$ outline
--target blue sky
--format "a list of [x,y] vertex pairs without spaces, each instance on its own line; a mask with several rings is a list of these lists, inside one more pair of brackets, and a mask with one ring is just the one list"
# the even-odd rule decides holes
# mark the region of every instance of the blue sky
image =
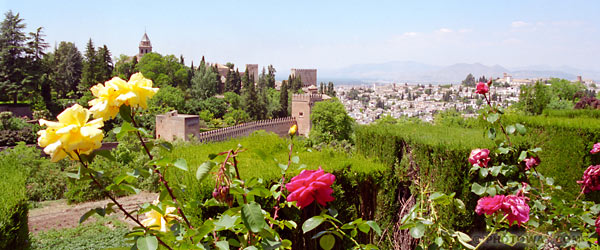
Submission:
[[569,66],[600,71],[600,1],[352,1],[127,1],[56,1],[0,0],[0,9],[3,13],[10,9],[21,14],[30,31],[39,26],[44,26],[47,41],[52,45],[64,40],[74,42],[82,50],[90,37],[97,47],[105,43],[115,57],[121,54],[134,55],[145,28],[153,44],[154,50],[162,54],[184,55],[187,64],[199,61],[203,54],[209,62],[232,62],[238,65],[257,62],[260,66],[272,64],[284,75],[291,67],[304,68],[333,69],[360,63],[378,63],[390,61],[415,61],[437,65],[447,65],[455,63],[482,63],[488,65],[499,64],[508,68],[531,65]]

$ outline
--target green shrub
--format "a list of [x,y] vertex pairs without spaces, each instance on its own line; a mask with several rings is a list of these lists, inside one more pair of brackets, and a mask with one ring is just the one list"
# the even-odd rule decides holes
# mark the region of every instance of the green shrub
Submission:
[[574,118],[581,117],[596,118],[600,118],[600,110],[592,109],[568,109],[566,110],[546,109],[543,111],[543,115],[549,117],[555,117]]
[[40,232],[31,236],[31,250],[73,250],[104,249],[128,246],[124,249],[129,249],[130,243],[125,242],[124,234],[128,233],[128,228],[126,224],[117,219],[112,217],[102,218],[98,216],[94,216],[98,221],[81,225],[75,228],[55,229],[44,232]]
[[28,213],[27,194],[25,186],[26,179],[26,175],[23,169],[19,168],[20,157],[14,154],[12,150],[6,150],[6,152],[0,152],[0,171],[3,179],[0,183],[0,188],[3,192],[0,193],[0,249],[21,249],[26,248],[28,241]]

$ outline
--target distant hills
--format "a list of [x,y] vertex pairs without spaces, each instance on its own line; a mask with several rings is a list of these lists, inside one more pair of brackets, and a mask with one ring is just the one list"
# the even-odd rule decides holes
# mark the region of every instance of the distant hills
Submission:
[[500,65],[487,66],[480,63],[459,63],[447,66],[437,66],[411,61],[395,61],[391,62],[367,64],[357,64],[338,69],[328,70],[318,70],[319,81],[334,80],[339,80],[336,82],[349,82],[353,83],[360,82],[401,82],[434,83],[454,83],[462,81],[471,72],[477,79],[481,76],[492,77],[502,77],[503,73],[507,73],[517,78],[557,77],[571,80],[575,80],[577,75],[581,75],[585,79],[589,79],[600,80],[600,72],[591,70],[582,70],[567,66],[555,67],[540,65],[531,66],[509,69]]

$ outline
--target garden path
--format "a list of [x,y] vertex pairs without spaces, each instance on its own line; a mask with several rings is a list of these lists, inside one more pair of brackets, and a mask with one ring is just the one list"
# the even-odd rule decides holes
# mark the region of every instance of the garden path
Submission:
[[[70,205],[67,204],[66,200],[51,201],[43,203],[43,207],[29,210],[28,226],[31,233],[53,229],[76,227],[78,226],[80,217],[92,208],[103,207],[111,200],[106,199],[101,201],[93,201]],[[157,198],[157,193],[141,192],[139,194],[118,198],[119,203],[122,203],[125,209],[129,211],[133,211],[140,205],[144,203],[151,202]],[[127,220],[124,218],[124,214],[119,211],[116,216],[122,220],[133,226],[134,224],[131,220]],[[94,217],[87,220],[93,221]],[[114,210],[119,210],[116,206]]]

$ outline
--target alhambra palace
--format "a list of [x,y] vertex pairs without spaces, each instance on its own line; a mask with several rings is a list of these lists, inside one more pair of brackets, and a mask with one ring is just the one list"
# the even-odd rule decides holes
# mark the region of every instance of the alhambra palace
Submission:
[[[300,69],[292,68],[290,75],[293,77],[300,77],[302,83],[304,94],[294,94],[292,97],[292,111],[290,117],[281,118],[257,121],[241,124],[234,126],[200,133],[200,124],[198,115],[178,114],[176,110],[160,115],[156,115],[156,138],[172,141],[178,139],[187,140],[185,141],[196,140],[201,142],[216,141],[221,141],[235,137],[246,136],[257,130],[262,130],[275,133],[281,136],[287,135],[288,129],[294,124],[298,124],[298,135],[308,136],[311,126],[310,116],[312,108],[316,102],[329,99],[331,98],[324,94],[318,94],[317,83],[317,69]],[[146,32],[145,32],[138,46],[138,54],[134,56],[139,60],[146,54],[152,52],[152,44]],[[225,82],[228,72],[234,70],[222,64],[215,63],[209,65],[217,67],[221,82]],[[246,69],[253,78],[256,84],[259,77],[258,68],[258,64],[245,64]],[[276,85],[279,89],[280,83]],[[247,72],[240,72],[241,75]]]

